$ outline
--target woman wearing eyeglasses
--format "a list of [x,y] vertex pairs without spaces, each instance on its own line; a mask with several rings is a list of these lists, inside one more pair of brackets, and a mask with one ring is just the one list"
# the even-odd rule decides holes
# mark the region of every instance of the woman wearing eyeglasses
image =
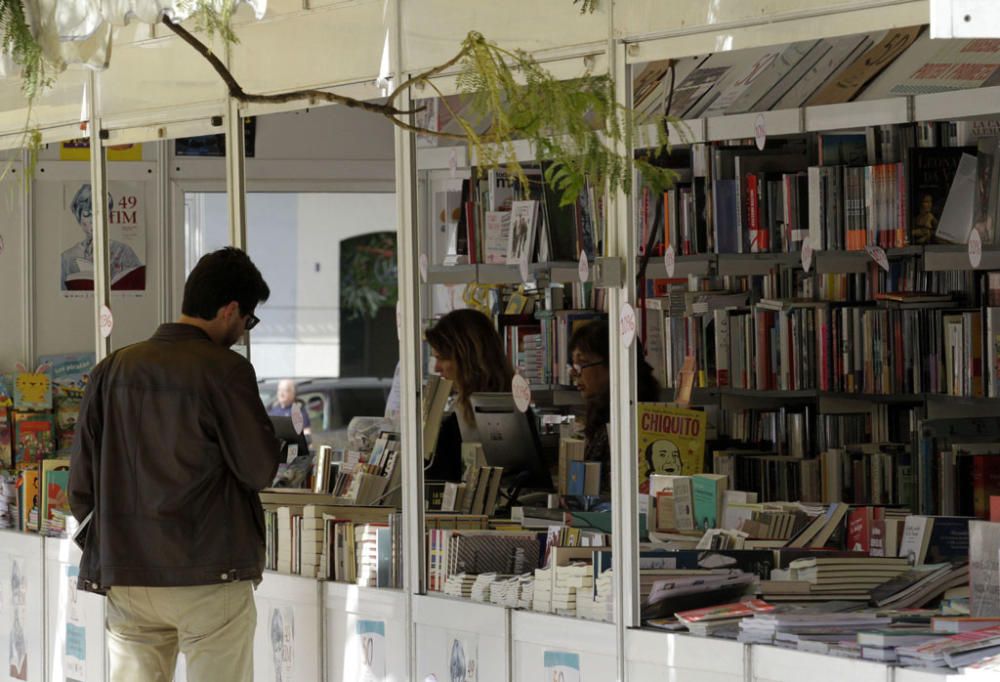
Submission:
[[[585,402],[584,431],[586,461],[601,461],[602,494],[610,493],[610,447],[608,429],[610,418],[609,326],[605,320],[597,320],[578,328],[570,338],[569,347],[571,358],[570,374]],[[642,349],[639,344],[637,366],[637,392],[639,402],[657,401],[659,397],[659,386],[652,372],[652,368],[644,359]]]
[[465,433],[468,437],[477,433],[470,398],[472,394],[482,392],[510,392],[513,372],[500,337],[489,318],[476,310],[464,309],[446,314],[425,334],[435,362],[435,371],[444,378],[452,381],[454,390],[453,413],[447,416],[442,423],[434,459],[424,476],[431,480],[461,481],[462,476],[461,444]]

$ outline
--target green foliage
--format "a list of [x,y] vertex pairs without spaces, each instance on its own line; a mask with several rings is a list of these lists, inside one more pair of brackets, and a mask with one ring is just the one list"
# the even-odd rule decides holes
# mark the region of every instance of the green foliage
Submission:
[[205,33],[210,37],[217,35],[227,44],[236,44],[240,41],[232,28],[232,19],[236,9],[236,0],[185,0],[179,7],[189,12],[197,30]]
[[21,0],[0,0],[0,29],[3,33],[2,44],[3,50],[8,53],[21,70],[22,90],[30,105],[41,92],[53,82],[55,70],[45,57],[28,23],[23,5]]
[[591,13],[595,11],[597,4],[597,0],[573,0],[573,5],[580,4],[580,13]]
[[396,262],[396,234],[392,232],[379,232],[347,240],[342,243],[341,262],[341,308],[350,312],[351,319],[363,316],[374,318],[381,307],[395,305],[398,295],[398,286]]
[[[610,191],[619,188],[631,194],[634,170],[639,170],[645,182],[658,192],[671,186],[677,177],[671,170],[654,166],[655,158],[669,151],[665,119],[640,120],[635,113],[616,102],[614,82],[609,76],[588,74],[573,80],[557,80],[526,52],[506,50],[487,40],[479,33],[472,32],[464,40],[457,86],[469,102],[454,118],[461,127],[480,168],[504,167],[526,187],[527,183],[517,158],[514,141],[519,138],[528,140],[534,148],[536,157],[552,161],[546,172],[546,181],[560,194],[563,206],[573,203],[588,181],[607,184]],[[634,145],[652,148],[649,158],[634,160],[626,152]]]

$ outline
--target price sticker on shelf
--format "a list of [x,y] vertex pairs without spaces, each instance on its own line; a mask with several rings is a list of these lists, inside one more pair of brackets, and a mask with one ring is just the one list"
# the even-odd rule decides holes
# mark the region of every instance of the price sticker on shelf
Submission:
[[676,271],[676,253],[673,245],[671,244],[667,246],[664,255],[664,262],[666,273],[668,278],[673,278]]
[[531,403],[531,390],[528,382],[521,374],[515,374],[512,380],[511,387],[513,398],[516,406],[519,411],[523,413],[527,411]]
[[293,403],[290,413],[291,423],[296,434],[301,434],[304,428],[304,419],[301,405],[297,403]]
[[626,348],[630,347],[634,341],[637,327],[635,310],[627,301],[623,303],[620,315],[620,330],[621,338]]
[[763,151],[766,143],[767,134],[766,131],[766,123],[763,114],[759,114],[756,119],[754,125],[754,132],[756,145],[759,150]]
[[113,315],[111,309],[106,305],[102,305],[101,308],[99,320],[99,327],[102,338],[109,338],[113,330],[114,322]]
[[589,280],[589,264],[586,253],[585,251],[581,250],[578,268],[579,282],[584,283]]
[[810,239],[805,239],[802,244],[801,257],[801,263],[803,268],[806,273],[810,272],[812,265],[814,252]]
[[530,276],[529,264],[526,256],[519,261],[519,272],[522,282],[528,283]]
[[970,234],[968,245],[968,252],[970,264],[974,269],[980,266],[982,259],[982,238],[980,233],[977,229],[973,229]]
[[426,283],[428,279],[428,258],[426,254],[422,253],[419,257],[419,269],[422,282]]
[[889,265],[888,258],[885,251],[882,247],[869,245],[870,246],[866,246],[866,251],[870,258],[878,264],[884,271],[889,272]]

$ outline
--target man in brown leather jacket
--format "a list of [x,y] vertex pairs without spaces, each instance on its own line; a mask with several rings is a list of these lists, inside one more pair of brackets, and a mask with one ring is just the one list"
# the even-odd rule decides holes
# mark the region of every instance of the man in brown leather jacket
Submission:
[[259,396],[253,366],[229,347],[258,322],[253,310],[269,297],[269,287],[244,251],[228,248],[203,256],[186,281],[180,321],[161,325],[151,339],[115,351],[95,368],[83,400],[72,454],[69,490],[73,515],[82,522],[90,513],[78,582],[84,590],[107,591],[107,630],[112,682],[172,679],[178,650],[186,655],[188,680],[220,682],[252,680],[252,643],[256,620],[252,586],[261,578],[264,556],[264,524],[258,491],[271,483],[278,465],[279,444]]

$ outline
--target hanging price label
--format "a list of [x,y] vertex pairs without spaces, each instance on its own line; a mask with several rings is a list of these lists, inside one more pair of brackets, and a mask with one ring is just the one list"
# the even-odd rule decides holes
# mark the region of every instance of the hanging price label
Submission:
[[980,266],[982,259],[982,240],[981,235],[977,229],[973,229],[971,232],[968,244],[968,252],[970,264],[974,269]]
[[521,374],[515,374],[512,380],[511,389],[515,405],[519,411],[523,413],[527,411],[531,403],[531,390],[528,382]]
[[668,278],[673,278],[676,270],[676,253],[673,245],[671,243],[666,249],[664,256],[664,262],[666,273]]
[[626,348],[630,347],[635,339],[637,325],[636,324],[636,317],[634,309],[628,302],[624,302],[622,308],[620,315],[620,330],[621,338]]
[[296,434],[301,434],[304,427],[304,419],[301,405],[297,403],[293,403],[292,408],[290,412],[290,416],[293,428]]
[[585,251],[581,250],[578,268],[579,282],[584,283],[589,280],[589,263]]
[[101,308],[99,322],[99,327],[102,338],[109,338],[113,330],[114,322],[113,315],[111,309],[106,305],[102,305]]
[[754,128],[755,140],[757,148],[762,151],[765,147],[767,135],[765,119],[763,114],[759,114],[755,121]]
[[801,253],[801,261],[803,269],[807,274],[811,270],[813,258],[813,248],[811,242],[807,239],[803,241]]
[[428,278],[428,259],[427,255],[422,253],[419,257],[419,270],[422,282],[426,283]]
[[889,265],[888,258],[885,251],[882,247],[869,245],[870,246],[866,246],[866,251],[870,258],[878,264],[884,271],[889,272]]

